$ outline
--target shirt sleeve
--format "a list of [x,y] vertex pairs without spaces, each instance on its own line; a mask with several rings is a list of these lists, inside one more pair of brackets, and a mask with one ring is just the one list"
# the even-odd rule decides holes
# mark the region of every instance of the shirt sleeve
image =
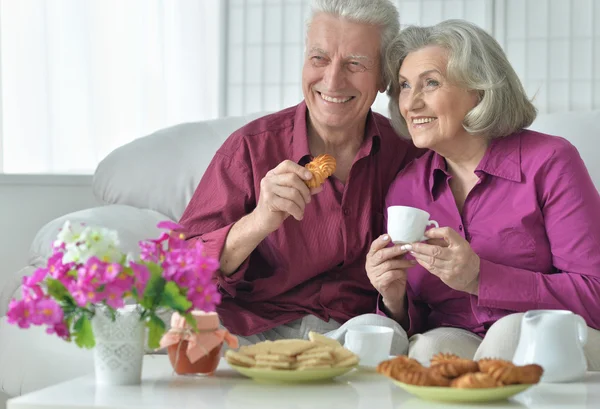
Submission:
[[[568,309],[582,316],[591,327],[600,328],[600,273],[600,197],[576,148],[565,140],[543,167],[536,184],[555,271],[549,272],[537,272],[501,265],[482,259],[480,264],[478,306],[520,312],[535,309]],[[484,318],[485,310],[479,313]]]
[[[255,194],[252,173],[246,166],[246,160],[247,150],[241,145],[231,156],[220,151],[216,153],[204,174],[181,218],[180,223],[188,240],[202,240],[204,244],[207,255],[216,259],[220,259],[227,236],[234,223],[247,214],[255,207]],[[220,290],[235,298],[238,286],[245,286],[244,276],[249,264],[247,258],[232,275],[226,276],[219,271],[216,276]]]

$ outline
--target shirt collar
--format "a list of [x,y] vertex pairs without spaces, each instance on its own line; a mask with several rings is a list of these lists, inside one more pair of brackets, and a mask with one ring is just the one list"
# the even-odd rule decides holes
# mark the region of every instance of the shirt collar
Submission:
[[505,137],[493,139],[488,148],[476,171],[481,171],[491,175],[503,178],[511,181],[518,182],[522,182],[521,161],[521,140],[522,134],[519,132]]
[[[306,125],[308,109],[304,100],[296,108],[292,138],[292,158],[297,163],[301,163],[305,157],[311,157],[308,141],[307,125]],[[372,155],[379,151],[381,133],[375,119],[375,116],[371,110],[369,110],[365,129],[365,138],[361,146],[357,155],[357,160],[369,155]]]
[[[521,159],[521,132],[505,137],[493,139],[488,147],[484,156],[475,170],[475,172],[483,172],[490,175],[503,178],[511,181],[518,182],[522,182]],[[431,170],[429,180],[430,191],[432,200],[436,200],[436,192],[439,184],[450,176],[445,160],[441,155],[433,152],[431,162]]]

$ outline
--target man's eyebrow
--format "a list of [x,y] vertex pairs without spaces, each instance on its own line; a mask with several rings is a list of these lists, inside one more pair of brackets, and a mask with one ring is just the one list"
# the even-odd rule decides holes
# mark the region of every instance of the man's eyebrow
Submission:
[[309,51],[309,53],[313,53],[315,52],[321,54],[328,55],[328,52],[318,47],[312,47]]
[[[344,58],[347,59],[367,60],[371,60],[371,58],[367,56],[363,55],[357,55],[353,54],[348,56]],[[317,53],[325,55],[327,55],[328,57],[329,53],[328,52],[318,47],[312,47],[309,51],[309,53]]]
[[371,60],[371,58],[367,56],[361,55],[350,55],[346,58],[350,59],[367,60]]
[[[418,76],[421,78],[431,73],[437,73],[440,75],[442,75],[440,71],[436,69],[430,69],[432,70],[428,70],[423,72]],[[399,74],[399,78],[403,78],[405,79],[407,78],[402,75],[403,74]]]

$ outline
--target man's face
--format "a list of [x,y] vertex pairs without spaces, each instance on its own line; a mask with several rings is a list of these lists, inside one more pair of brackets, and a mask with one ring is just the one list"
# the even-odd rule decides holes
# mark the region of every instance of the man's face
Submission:
[[364,120],[379,91],[386,91],[381,77],[380,54],[380,29],[374,26],[351,22],[322,13],[315,16],[307,34],[305,60],[303,68],[302,81],[303,92],[312,122],[317,128],[339,130],[355,127],[360,122]]

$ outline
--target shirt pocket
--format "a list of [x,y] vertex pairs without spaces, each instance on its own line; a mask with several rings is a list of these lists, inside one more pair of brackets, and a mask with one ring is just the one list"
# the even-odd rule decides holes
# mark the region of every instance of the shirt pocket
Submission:
[[522,229],[512,228],[507,228],[499,233],[501,244],[505,254],[509,254],[513,260],[511,264],[518,262],[515,264],[520,265],[519,260],[536,260],[536,244],[532,235]]

